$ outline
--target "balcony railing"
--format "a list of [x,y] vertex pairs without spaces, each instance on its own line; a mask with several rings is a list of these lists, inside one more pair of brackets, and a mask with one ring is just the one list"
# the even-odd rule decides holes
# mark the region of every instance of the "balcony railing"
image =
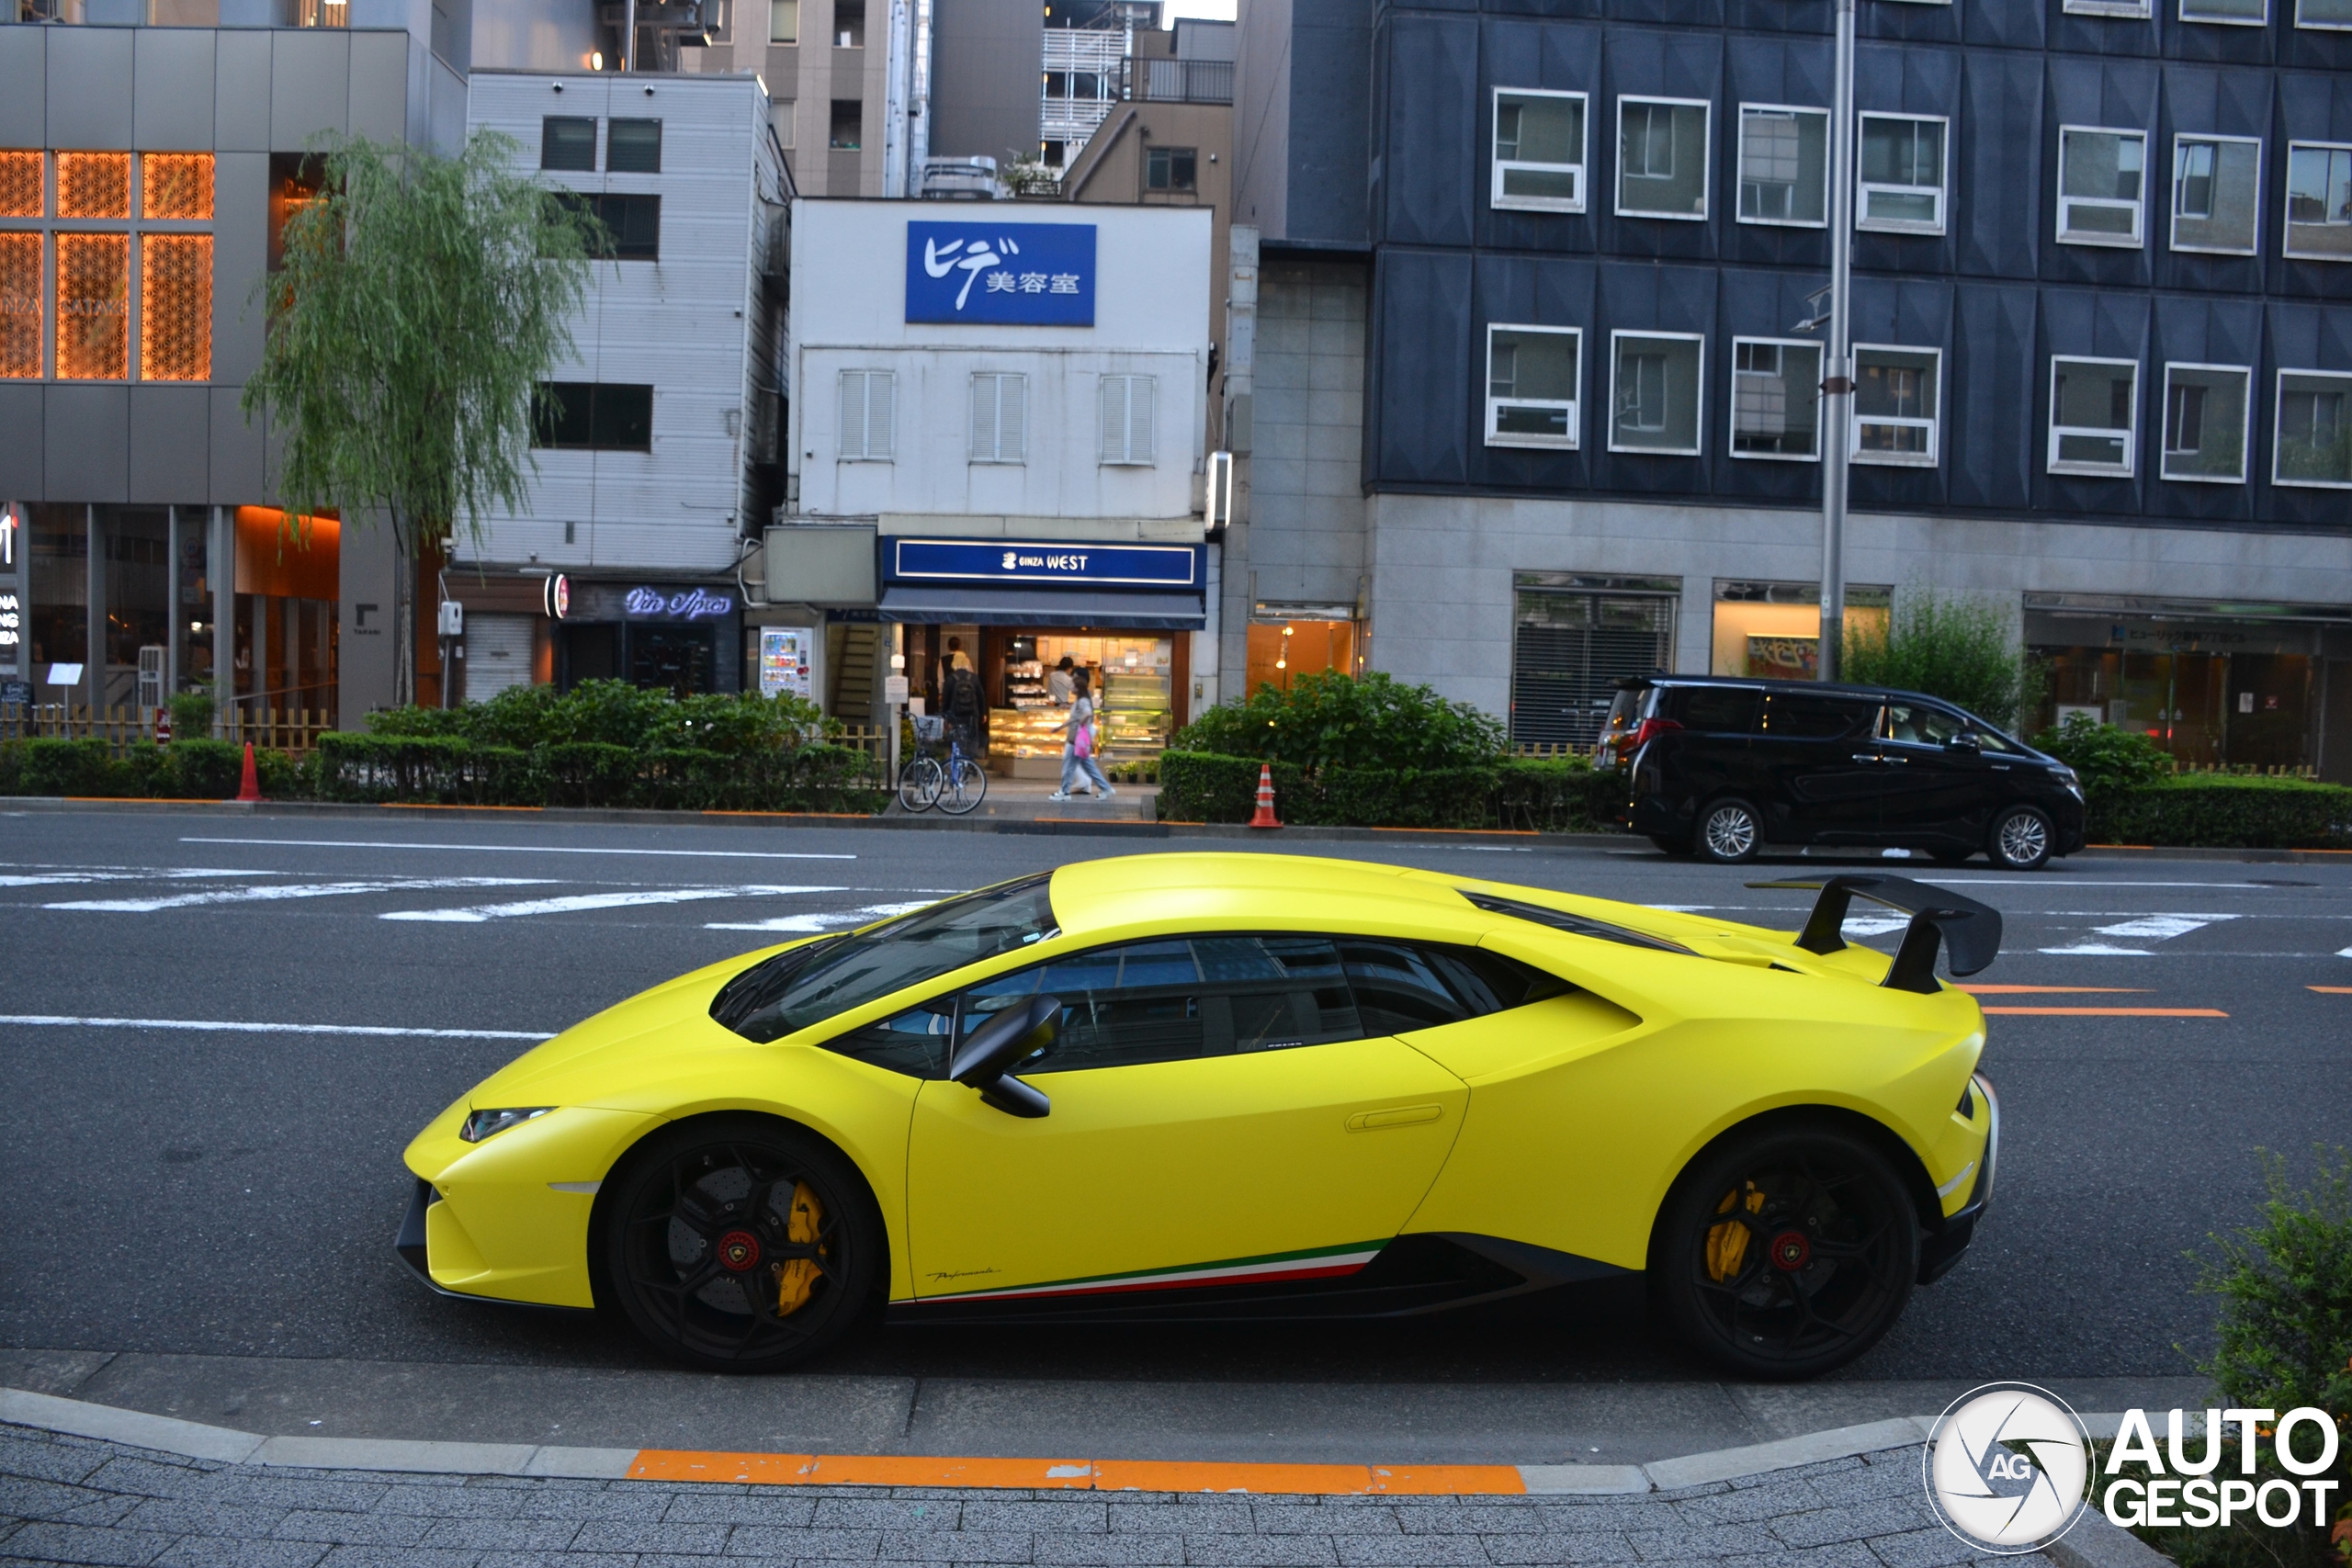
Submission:
[[1132,100],[1207,104],[1232,104],[1233,98],[1234,65],[1233,62],[1150,57],[1124,60],[1122,97]]

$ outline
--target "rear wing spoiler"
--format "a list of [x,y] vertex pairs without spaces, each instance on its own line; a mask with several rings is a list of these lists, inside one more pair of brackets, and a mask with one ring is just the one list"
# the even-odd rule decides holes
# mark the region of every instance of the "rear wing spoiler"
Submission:
[[1951,975],[1961,977],[1983,971],[1998,956],[2003,922],[1998,911],[1956,893],[1902,877],[1839,874],[1818,880],[1792,880],[1747,883],[1754,889],[1817,890],[1820,896],[1794,945],[1815,954],[1834,953],[1846,946],[1840,931],[1853,897],[1860,897],[1912,917],[1883,987],[1932,995],[1939,989],[1934,974],[1939,944],[1944,949]]

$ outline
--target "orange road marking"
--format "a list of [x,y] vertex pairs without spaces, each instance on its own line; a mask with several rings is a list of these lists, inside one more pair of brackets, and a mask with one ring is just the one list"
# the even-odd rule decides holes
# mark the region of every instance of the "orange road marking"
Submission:
[[2338,995],[2352,995],[2352,987],[2320,986],[2313,985],[2307,987],[2311,991],[2323,994]]
[[2057,994],[2143,994],[2148,988],[1987,984],[1984,985],[1959,985],[1955,988],[1973,995]]
[[1315,1464],[1063,1461],[916,1456],[844,1456],[647,1450],[639,1452],[628,1472],[629,1479],[781,1485],[829,1484],[1020,1489],[1234,1493],[1262,1495],[1521,1495],[1526,1486],[1514,1466],[1453,1465],[1385,1466]]
[[2032,1016],[2179,1018],[2201,1018],[2224,1019],[2231,1016],[2224,1011],[2212,1009],[2186,1009],[2106,1007],[2007,1007],[1997,1006],[1982,1009],[1985,1014]]

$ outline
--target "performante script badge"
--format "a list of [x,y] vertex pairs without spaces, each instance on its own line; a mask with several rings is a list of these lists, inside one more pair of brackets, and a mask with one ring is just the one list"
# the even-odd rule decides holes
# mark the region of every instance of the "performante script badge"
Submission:
[[1992,1555],[2034,1552],[2067,1532],[2088,1504],[2089,1436],[2078,1416],[2058,1397],[2033,1384],[1998,1382],[1969,1391],[1939,1416],[1926,1446],[1923,1466],[1927,1494],[1941,1522],[1971,1548]]

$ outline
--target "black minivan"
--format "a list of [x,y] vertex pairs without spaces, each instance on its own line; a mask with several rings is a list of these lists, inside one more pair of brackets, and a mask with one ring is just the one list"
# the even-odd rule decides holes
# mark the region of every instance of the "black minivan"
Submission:
[[1864,687],[1772,680],[1658,675],[1621,682],[1600,748],[1599,765],[1625,767],[1629,785],[1624,821],[1667,852],[1729,863],[1750,860],[1765,844],[1907,848],[1924,851],[1944,863],[1959,863],[1981,850],[2005,868],[2031,869],[2084,847],[2084,795],[2075,772],[1960,708],[1919,694]]

